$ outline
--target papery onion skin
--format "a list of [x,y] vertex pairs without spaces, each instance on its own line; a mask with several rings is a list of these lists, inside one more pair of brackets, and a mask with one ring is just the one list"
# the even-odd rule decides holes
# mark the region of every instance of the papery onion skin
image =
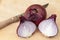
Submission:
[[26,19],[30,19],[30,17],[33,17],[31,15],[36,14],[38,15],[34,17],[36,20],[32,19],[30,20],[33,21],[37,26],[42,20],[46,19],[47,14],[46,10],[43,6],[36,4],[29,6],[26,11],[25,10],[24,16]]

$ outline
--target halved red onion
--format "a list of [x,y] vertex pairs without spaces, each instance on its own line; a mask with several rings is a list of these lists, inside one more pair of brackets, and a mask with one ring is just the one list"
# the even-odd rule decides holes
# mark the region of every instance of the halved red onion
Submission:
[[41,22],[38,27],[39,31],[44,35],[48,37],[51,37],[57,35],[58,31],[57,25],[56,22],[56,14],[51,15],[48,19],[47,19]]
[[[17,29],[17,35],[23,37],[28,37],[32,36],[32,35],[35,31],[36,30],[36,26],[33,22],[25,20],[24,22],[22,19],[22,23],[20,23]],[[23,20],[23,17],[22,18]]]

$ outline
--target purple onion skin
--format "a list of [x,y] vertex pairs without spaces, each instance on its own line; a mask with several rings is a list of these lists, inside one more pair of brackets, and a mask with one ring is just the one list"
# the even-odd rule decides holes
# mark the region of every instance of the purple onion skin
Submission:
[[56,16],[57,18],[56,14],[52,14],[48,19],[53,19],[56,23]]
[[20,24],[19,25],[17,28],[16,33],[18,36],[18,37],[22,37],[18,35],[18,31]]
[[21,16],[20,19],[20,24],[26,22],[24,21],[29,21],[23,16]]
[[43,20],[46,19],[47,14],[45,8],[43,6],[36,4],[29,6],[25,12],[24,17],[29,20],[29,19],[37,25]]

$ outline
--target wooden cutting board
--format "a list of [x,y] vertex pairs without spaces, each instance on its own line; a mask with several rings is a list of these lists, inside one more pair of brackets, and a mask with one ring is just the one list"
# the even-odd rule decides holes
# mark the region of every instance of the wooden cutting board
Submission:
[[49,3],[49,5],[46,9],[47,13],[47,18],[52,14],[56,14],[57,16],[57,20],[56,20],[58,27],[59,30],[58,35],[52,38],[48,38],[44,36],[37,30],[34,34],[35,35],[33,35],[29,38],[22,38],[17,36],[16,31],[17,28],[19,24],[19,22],[14,23],[8,26],[1,30],[0,31],[0,40],[60,40],[60,0],[0,0],[0,22],[5,20],[16,15],[24,13],[27,8],[28,7],[33,4],[38,4],[43,5],[47,3]]

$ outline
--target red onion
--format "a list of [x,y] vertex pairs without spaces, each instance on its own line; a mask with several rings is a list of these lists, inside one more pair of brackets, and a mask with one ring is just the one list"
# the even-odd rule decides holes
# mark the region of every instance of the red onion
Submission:
[[36,26],[33,22],[26,20],[23,16],[19,18],[21,19],[20,22],[20,23],[17,29],[17,35],[21,37],[29,37],[34,33],[36,29]]
[[48,37],[51,37],[57,35],[58,31],[57,25],[56,22],[56,14],[51,15],[48,19],[47,19],[41,22],[38,27],[39,31],[44,35]]
[[36,24],[37,26],[42,20],[46,19],[46,15],[47,15],[45,8],[43,6],[36,4],[29,6],[25,12],[24,17],[29,20],[30,20]]

